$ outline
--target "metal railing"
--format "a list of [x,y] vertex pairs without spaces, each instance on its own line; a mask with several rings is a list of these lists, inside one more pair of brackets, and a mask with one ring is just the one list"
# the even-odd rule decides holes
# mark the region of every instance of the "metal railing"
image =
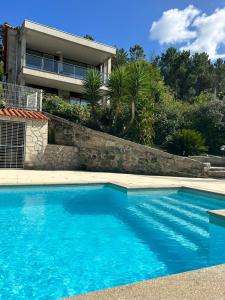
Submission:
[[[77,79],[84,80],[86,76],[89,69],[90,68],[83,67],[75,64],[65,63],[67,62],[62,62],[42,56],[35,55],[27,53],[26,56],[26,67],[38,70],[54,73]],[[103,84],[106,84],[106,82],[108,78],[108,74],[100,72]]]
[[29,110],[38,111],[42,111],[42,90],[36,89],[30,87],[2,82],[0,82],[0,100],[1,104],[5,106],[7,108],[23,108]]

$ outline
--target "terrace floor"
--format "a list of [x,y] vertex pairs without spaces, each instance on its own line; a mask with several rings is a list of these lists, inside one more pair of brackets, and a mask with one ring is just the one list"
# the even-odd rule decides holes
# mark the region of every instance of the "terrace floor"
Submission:
[[113,183],[130,189],[135,188],[142,188],[181,187],[188,187],[218,193],[225,194],[225,180],[221,180],[208,178],[194,178],[176,177],[154,176],[143,175],[123,174],[113,173],[95,172],[73,171],[49,171],[27,170],[20,170],[16,169],[6,170],[0,170],[0,185],[17,185],[48,184],[73,184],[96,183]]
[[[225,299],[225,265],[222,265],[213,267],[201,269],[196,271],[187,272],[156,279],[144,281],[137,283],[78,296],[67,298],[69,300],[90,300],[94,299],[109,300],[165,300],[163,299],[172,300],[189,299],[219,300]],[[225,195],[225,180],[190,178],[173,177],[151,176],[94,172],[68,171],[45,171],[23,170],[0,170],[0,186],[9,185],[62,184],[108,183],[113,183],[128,188],[151,188],[174,187],[187,187],[216,193]]]

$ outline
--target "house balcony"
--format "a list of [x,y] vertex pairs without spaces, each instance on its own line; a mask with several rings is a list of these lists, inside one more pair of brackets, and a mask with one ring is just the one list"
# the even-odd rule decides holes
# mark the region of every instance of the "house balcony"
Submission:
[[[50,59],[44,56],[40,56],[28,53],[26,53],[26,57],[25,64],[22,70],[22,76],[24,76],[26,83],[35,84],[35,85],[44,86],[77,92],[83,92],[83,81],[86,77],[87,73],[90,68],[68,63],[53,59]],[[107,91],[106,83],[108,78],[108,74],[100,72],[102,80],[102,91]]]

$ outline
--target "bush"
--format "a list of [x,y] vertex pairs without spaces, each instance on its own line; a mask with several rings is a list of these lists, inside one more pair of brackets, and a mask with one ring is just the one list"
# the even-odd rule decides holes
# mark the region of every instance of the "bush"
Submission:
[[155,103],[154,110],[154,125],[155,133],[154,144],[161,145],[162,145],[178,130],[184,125],[184,114],[182,110],[182,103],[179,101],[173,100],[175,99],[164,99],[156,104]]
[[192,124],[192,128],[198,130],[204,137],[209,148],[209,153],[216,154],[220,154],[220,148],[225,142],[225,101],[219,100],[214,100],[212,101],[195,104],[192,112],[191,113],[190,117]]
[[1,109],[5,108],[6,104],[5,100],[2,98],[0,98],[0,109]]
[[78,122],[84,124],[89,120],[90,116],[90,114],[89,107],[85,106],[71,104],[65,101],[61,98],[57,96],[47,95],[46,95],[43,100],[43,111],[50,113],[69,120],[74,122]]
[[188,156],[191,155],[198,155],[208,150],[208,149],[205,145],[205,141],[202,135],[198,132],[194,130],[188,129],[183,129],[177,131],[166,144],[166,149],[167,147],[168,151],[178,155]]

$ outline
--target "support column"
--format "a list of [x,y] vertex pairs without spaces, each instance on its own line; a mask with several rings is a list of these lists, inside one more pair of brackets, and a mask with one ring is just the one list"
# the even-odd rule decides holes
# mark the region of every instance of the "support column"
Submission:
[[108,60],[108,74],[112,73],[111,72],[112,59],[110,57]]

